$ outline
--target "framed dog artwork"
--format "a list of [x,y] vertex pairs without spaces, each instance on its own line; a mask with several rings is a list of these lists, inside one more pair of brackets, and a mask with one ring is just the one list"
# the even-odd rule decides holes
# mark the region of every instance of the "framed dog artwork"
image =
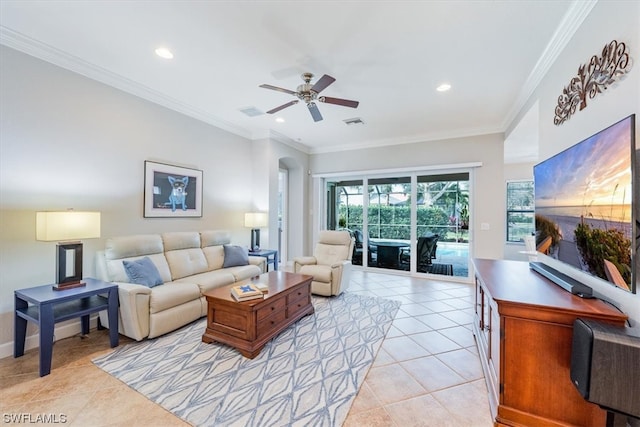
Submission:
[[202,180],[203,174],[202,170],[192,169],[149,161],[145,161],[144,202],[144,218],[159,217],[202,217]]

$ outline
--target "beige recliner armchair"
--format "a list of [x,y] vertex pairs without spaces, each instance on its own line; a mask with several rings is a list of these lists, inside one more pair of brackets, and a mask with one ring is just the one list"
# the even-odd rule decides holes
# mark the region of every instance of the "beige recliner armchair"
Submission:
[[313,256],[294,258],[294,272],[313,276],[311,288],[312,293],[325,296],[339,295],[349,284],[351,268],[351,260],[355,242],[348,231],[338,231],[326,230],[320,232],[318,241]]

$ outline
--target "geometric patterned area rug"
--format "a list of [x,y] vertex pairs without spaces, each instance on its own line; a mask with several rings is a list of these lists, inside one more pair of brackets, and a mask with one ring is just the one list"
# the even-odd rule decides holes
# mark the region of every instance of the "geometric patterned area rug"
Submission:
[[315,313],[305,317],[268,342],[255,359],[244,358],[237,350],[222,344],[206,344],[201,341],[206,325],[205,317],[181,329],[161,337],[127,345],[93,360],[94,364],[187,422],[195,426],[338,426],[343,423],[363,381],[400,306],[400,302],[343,292],[339,297],[312,297]]

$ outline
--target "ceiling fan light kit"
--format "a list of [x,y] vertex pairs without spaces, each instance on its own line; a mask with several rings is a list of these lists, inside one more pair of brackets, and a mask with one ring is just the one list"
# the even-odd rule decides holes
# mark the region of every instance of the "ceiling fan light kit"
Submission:
[[306,72],[300,75],[305,83],[298,86],[295,91],[266,84],[260,85],[260,87],[285,93],[296,96],[298,99],[292,101],[267,111],[268,114],[273,114],[299,102],[301,100],[305,102],[314,121],[317,122],[323,120],[322,116],[315,101],[353,108],[357,108],[359,104],[358,101],[322,96],[318,98],[318,94],[332,84],[337,79],[325,74],[314,84],[310,84],[314,74]]

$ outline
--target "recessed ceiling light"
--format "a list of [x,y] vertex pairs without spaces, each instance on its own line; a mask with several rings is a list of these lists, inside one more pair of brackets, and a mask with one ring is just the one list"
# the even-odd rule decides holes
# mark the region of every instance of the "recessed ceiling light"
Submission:
[[285,121],[286,120],[282,117],[278,117],[274,120],[279,123],[284,123]]
[[440,92],[445,92],[451,89],[451,85],[447,83],[444,83],[440,85],[435,89]]
[[174,56],[172,52],[167,48],[161,47],[160,47],[156,49],[155,50],[156,55],[165,59],[172,59]]

